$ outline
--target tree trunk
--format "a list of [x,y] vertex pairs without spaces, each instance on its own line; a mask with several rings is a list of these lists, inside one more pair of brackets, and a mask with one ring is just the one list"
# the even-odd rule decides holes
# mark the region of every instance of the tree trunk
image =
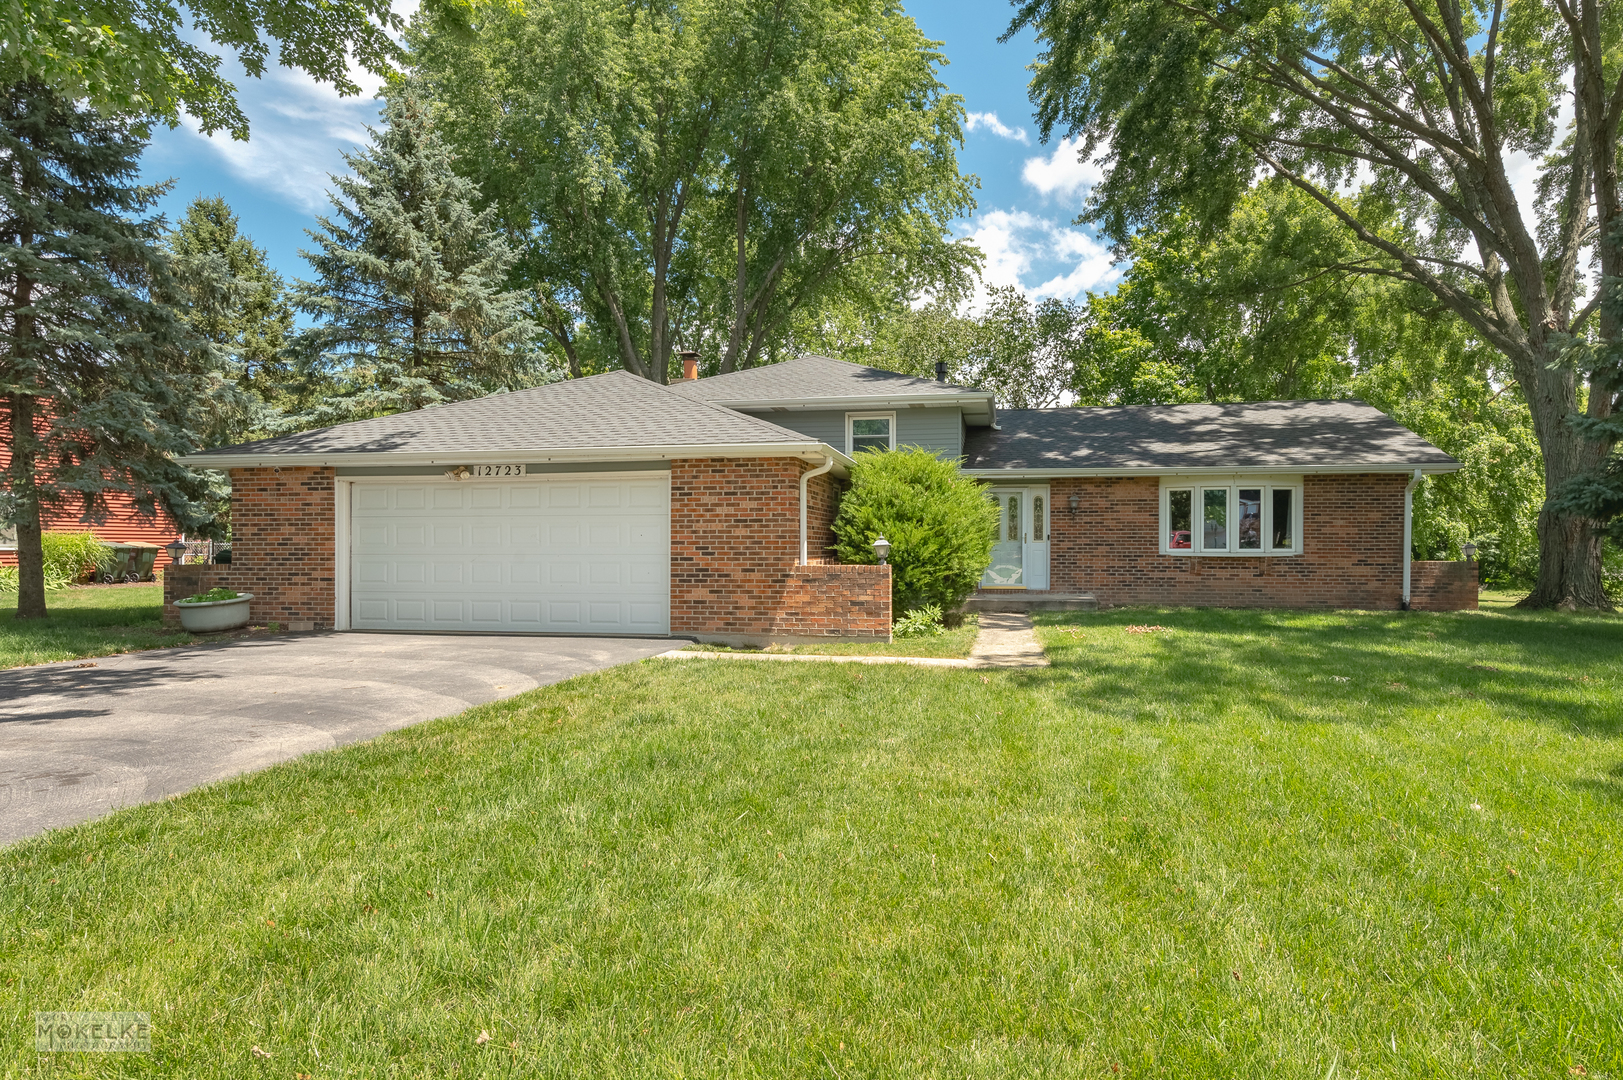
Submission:
[[44,582],[41,515],[35,480],[37,464],[37,447],[35,399],[27,395],[13,394],[8,396],[10,447],[9,485],[16,511],[15,522],[19,579],[16,619],[43,618],[47,616]]

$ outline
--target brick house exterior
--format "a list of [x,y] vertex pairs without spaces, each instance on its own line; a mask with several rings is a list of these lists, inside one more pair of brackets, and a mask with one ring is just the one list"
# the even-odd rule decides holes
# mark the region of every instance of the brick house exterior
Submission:
[[955,461],[1019,511],[983,584],[1039,603],[1045,596],[1123,604],[1456,609],[1475,605],[1474,566],[1407,561],[1408,494],[1428,474],[1458,469],[1458,462],[1364,403],[1335,401],[998,411],[990,393],[817,357],[801,359],[664,387],[620,371],[192,455],[187,463],[230,471],[233,488],[233,563],[174,568],[165,583],[168,602],[219,584],[252,594],[251,619],[303,629],[665,634],[738,644],[888,639],[892,620],[890,567],[840,564],[831,552],[838,496],[858,452],[914,445]]

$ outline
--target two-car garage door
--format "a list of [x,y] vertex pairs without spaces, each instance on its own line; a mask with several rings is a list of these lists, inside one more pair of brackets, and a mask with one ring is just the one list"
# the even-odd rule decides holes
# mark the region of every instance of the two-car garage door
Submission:
[[577,633],[666,634],[669,629],[669,474],[536,476],[504,481],[357,480],[350,483],[350,625],[357,629]]

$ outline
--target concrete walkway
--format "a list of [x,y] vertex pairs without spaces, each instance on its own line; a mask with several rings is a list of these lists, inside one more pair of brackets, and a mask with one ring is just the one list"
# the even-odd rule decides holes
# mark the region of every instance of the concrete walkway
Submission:
[[1027,614],[982,612],[979,617],[979,632],[971,652],[972,666],[983,668],[1029,668],[1049,666],[1049,662],[1035,636],[1033,625]]
[[0,671],[0,845],[98,816],[118,807],[151,801],[308,753],[345,745],[578,675],[658,654],[671,648],[669,639],[356,633],[307,633],[137,653]]

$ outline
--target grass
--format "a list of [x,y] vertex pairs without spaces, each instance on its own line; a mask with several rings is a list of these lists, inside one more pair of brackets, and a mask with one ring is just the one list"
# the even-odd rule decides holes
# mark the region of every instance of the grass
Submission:
[[[1623,619],[1519,612],[1432,614],[1131,610],[1038,616],[1053,668],[992,672],[837,665],[692,665],[650,661],[588,676],[0,851],[0,1073],[7,1075],[215,1077],[1028,1076],[1511,1077],[1623,1076],[1623,845]],[[146,1009],[154,1017],[154,1054],[34,1057],[29,1018],[39,1010]]]
[[15,620],[16,596],[3,597],[7,610],[0,611],[0,669],[186,644],[197,639],[182,631],[164,629],[161,624],[163,600],[161,583],[145,585],[77,587],[47,594],[48,617],[43,620]]
[[763,650],[745,650],[705,643],[688,647],[698,651],[763,651],[815,655],[861,655],[942,658],[961,658],[969,656],[978,630],[978,615],[968,614],[959,628],[944,631],[938,635],[900,638],[888,643],[834,642],[788,647],[776,646]]

